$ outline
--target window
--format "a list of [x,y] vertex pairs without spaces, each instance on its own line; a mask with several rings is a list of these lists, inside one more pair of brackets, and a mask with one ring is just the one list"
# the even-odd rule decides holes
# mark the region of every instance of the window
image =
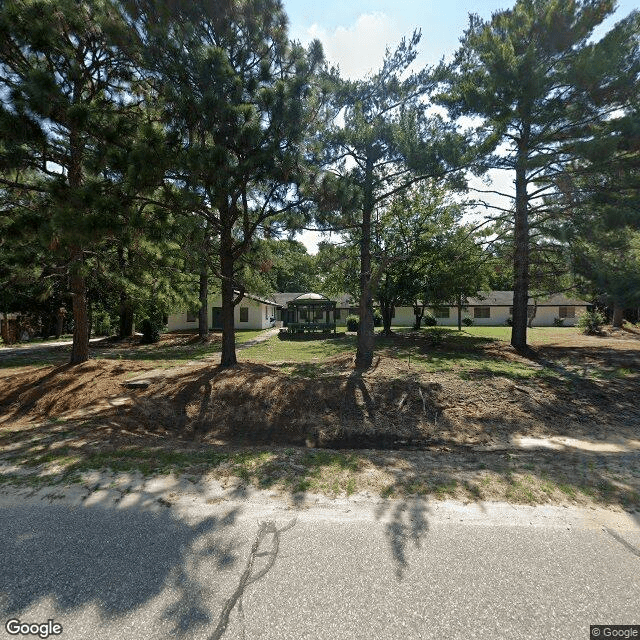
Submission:
[[324,319],[324,315],[325,313],[324,309],[316,309],[315,312],[315,320],[317,321],[321,321]]
[[474,307],[474,318],[490,318],[490,307],[488,306],[478,306]]
[[559,317],[562,318],[575,318],[575,306],[559,306]]
[[197,314],[193,312],[187,312],[187,317],[186,321],[189,322],[196,322],[197,320]]
[[299,319],[302,321],[307,321],[307,309],[305,308],[300,308],[299,313]]
[[342,311],[338,308],[336,308],[335,313],[335,318],[336,320],[340,319],[340,311]]
[[249,321],[248,317],[249,313],[249,308],[247,307],[240,307],[240,322],[247,322]]
[[437,318],[449,318],[450,316],[450,308],[448,307],[434,307],[434,316]]

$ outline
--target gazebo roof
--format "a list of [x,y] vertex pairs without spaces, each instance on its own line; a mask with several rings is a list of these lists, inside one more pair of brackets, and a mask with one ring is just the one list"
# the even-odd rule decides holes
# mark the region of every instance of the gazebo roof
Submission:
[[312,292],[311,292],[301,294],[295,298],[294,298],[293,302],[304,301],[317,301],[330,300],[326,296]]

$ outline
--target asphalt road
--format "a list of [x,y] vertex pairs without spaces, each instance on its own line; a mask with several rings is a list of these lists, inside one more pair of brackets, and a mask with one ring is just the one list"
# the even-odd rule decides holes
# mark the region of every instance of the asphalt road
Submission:
[[361,498],[341,501],[285,501],[267,496],[243,498],[241,494],[210,496],[202,493],[166,500],[157,492],[128,492],[116,500],[107,490],[89,496],[65,495],[58,489],[31,497],[9,493],[0,496],[0,637],[11,637],[3,627],[10,617],[29,622],[54,621],[63,625],[62,639],[240,638],[244,639],[459,638],[588,639],[590,623],[640,624],[640,523],[637,516],[570,509],[428,503],[422,500],[390,501]]

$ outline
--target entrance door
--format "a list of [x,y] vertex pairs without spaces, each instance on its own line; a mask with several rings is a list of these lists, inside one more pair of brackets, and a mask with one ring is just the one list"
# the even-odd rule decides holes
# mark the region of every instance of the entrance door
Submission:
[[222,307],[212,307],[212,329],[222,329]]

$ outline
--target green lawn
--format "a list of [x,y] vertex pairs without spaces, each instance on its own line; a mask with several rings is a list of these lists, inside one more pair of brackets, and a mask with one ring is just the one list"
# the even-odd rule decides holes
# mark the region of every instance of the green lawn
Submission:
[[[115,360],[134,360],[142,362],[152,362],[161,367],[169,367],[192,360],[199,360],[221,351],[221,342],[204,343],[197,341],[189,344],[186,339],[180,344],[165,344],[161,343],[149,345],[122,346],[117,343],[90,343],[90,358],[98,360],[102,359]],[[43,349],[37,349],[31,350],[23,346],[22,352],[3,357],[0,348],[0,369],[15,368],[26,366],[44,366],[65,363],[68,359],[71,347],[67,345],[56,345],[53,340],[42,343]],[[262,334],[264,330],[238,330],[236,334],[236,344],[241,344],[251,340]],[[45,348],[51,342],[51,348]]]

